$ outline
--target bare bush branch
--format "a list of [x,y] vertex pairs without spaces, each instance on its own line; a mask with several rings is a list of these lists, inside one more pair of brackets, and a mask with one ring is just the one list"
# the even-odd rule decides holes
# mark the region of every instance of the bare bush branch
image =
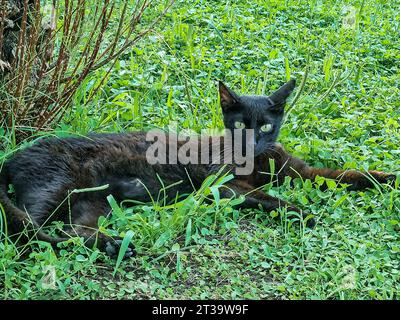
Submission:
[[[160,14],[145,25],[141,22],[144,14],[149,7],[159,5],[155,0],[137,0],[131,5],[129,1],[107,0],[101,1],[75,0],[52,1],[50,7],[41,7],[41,0],[0,0],[0,124],[8,128],[31,128],[30,134],[51,128],[62,116],[71,105],[72,100],[81,83],[94,71],[100,68],[107,67],[103,77],[88,98],[90,100],[103,84],[119,56],[128,50],[153,29],[171,6],[175,0],[169,0]],[[46,10],[50,12],[46,17]]]

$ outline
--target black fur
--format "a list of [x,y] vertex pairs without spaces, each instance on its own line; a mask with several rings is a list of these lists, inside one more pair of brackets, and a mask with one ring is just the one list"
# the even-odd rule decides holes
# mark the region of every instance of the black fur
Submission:
[[[26,224],[33,223],[37,237],[54,245],[67,239],[50,237],[38,229],[51,221],[60,220],[75,225],[74,230],[69,230],[71,235],[77,234],[85,238],[86,243],[90,246],[94,244],[98,218],[110,212],[110,207],[106,199],[107,195],[111,194],[118,200],[130,199],[145,202],[162,197],[164,193],[160,191],[163,186],[176,185],[167,189],[166,196],[173,200],[177,194],[187,194],[198,188],[207,176],[221,168],[221,165],[195,164],[149,164],[146,158],[146,152],[151,143],[146,141],[146,132],[132,132],[121,134],[93,134],[86,137],[54,138],[41,140],[31,147],[19,152],[4,164],[0,177],[0,201],[6,212],[11,229],[15,232],[21,231]],[[268,121],[277,127],[267,135],[260,135],[257,141],[257,155],[255,159],[255,170],[249,175],[236,177],[221,190],[221,197],[245,195],[245,201],[238,206],[242,208],[263,208],[268,211],[283,207],[293,211],[302,212],[297,207],[264,193],[259,188],[270,181],[269,170],[269,160],[274,159],[276,167],[277,181],[282,182],[286,176],[313,179],[318,175],[352,184],[354,188],[360,189],[373,186],[369,178],[361,172],[313,168],[288,154],[281,146],[275,143],[283,115],[284,104],[294,85],[293,81],[282,87],[268,98],[247,96],[239,97],[220,83],[221,104],[226,127],[230,128],[237,119],[246,123],[246,127],[258,129]],[[114,257],[117,252],[122,239],[108,237],[99,233],[97,246]],[[380,183],[384,183],[394,179],[394,175],[371,170],[368,174]],[[71,194],[71,190],[98,187],[106,184],[110,186],[105,190]],[[14,186],[16,201],[14,206],[7,193],[9,183]],[[70,195],[70,207],[63,201]],[[212,139],[206,138],[208,144],[212,147]],[[127,256],[132,255],[134,249],[127,251]],[[233,169],[236,164],[232,164],[225,169]]]

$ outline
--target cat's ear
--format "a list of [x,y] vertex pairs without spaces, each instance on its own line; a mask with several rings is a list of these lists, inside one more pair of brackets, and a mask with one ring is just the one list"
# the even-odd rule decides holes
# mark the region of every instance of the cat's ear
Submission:
[[219,81],[219,85],[220,103],[223,110],[224,111],[226,111],[238,101],[238,96],[223,83],[224,82]]
[[271,109],[275,109],[277,111],[282,111],[287,99],[293,91],[295,87],[296,82],[293,78],[291,80],[283,85],[276,91],[271,95],[268,98],[269,102],[271,106],[270,107]]

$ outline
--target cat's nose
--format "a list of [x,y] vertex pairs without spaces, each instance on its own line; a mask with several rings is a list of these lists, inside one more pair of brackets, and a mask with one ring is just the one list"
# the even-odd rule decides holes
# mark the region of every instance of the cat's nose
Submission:
[[253,144],[254,146],[257,145],[258,142],[257,139],[254,139]]

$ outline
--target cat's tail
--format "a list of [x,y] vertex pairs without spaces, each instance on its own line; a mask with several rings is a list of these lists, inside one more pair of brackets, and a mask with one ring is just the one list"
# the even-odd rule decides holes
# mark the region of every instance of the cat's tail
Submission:
[[39,240],[48,242],[54,247],[56,247],[58,243],[68,240],[70,238],[54,237],[50,236],[43,232],[34,220],[24,211],[18,208],[14,205],[9,197],[7,192],[8,186],[10,182],[10,178],[9,173],[6,166],[4,165],[0,173],[0,215],[3,209],[9,223],[17,229],[20,230],[13,230],[17,232],[22,232],[25,226],[32,225],[34,230],[30,231],[31,235]]

